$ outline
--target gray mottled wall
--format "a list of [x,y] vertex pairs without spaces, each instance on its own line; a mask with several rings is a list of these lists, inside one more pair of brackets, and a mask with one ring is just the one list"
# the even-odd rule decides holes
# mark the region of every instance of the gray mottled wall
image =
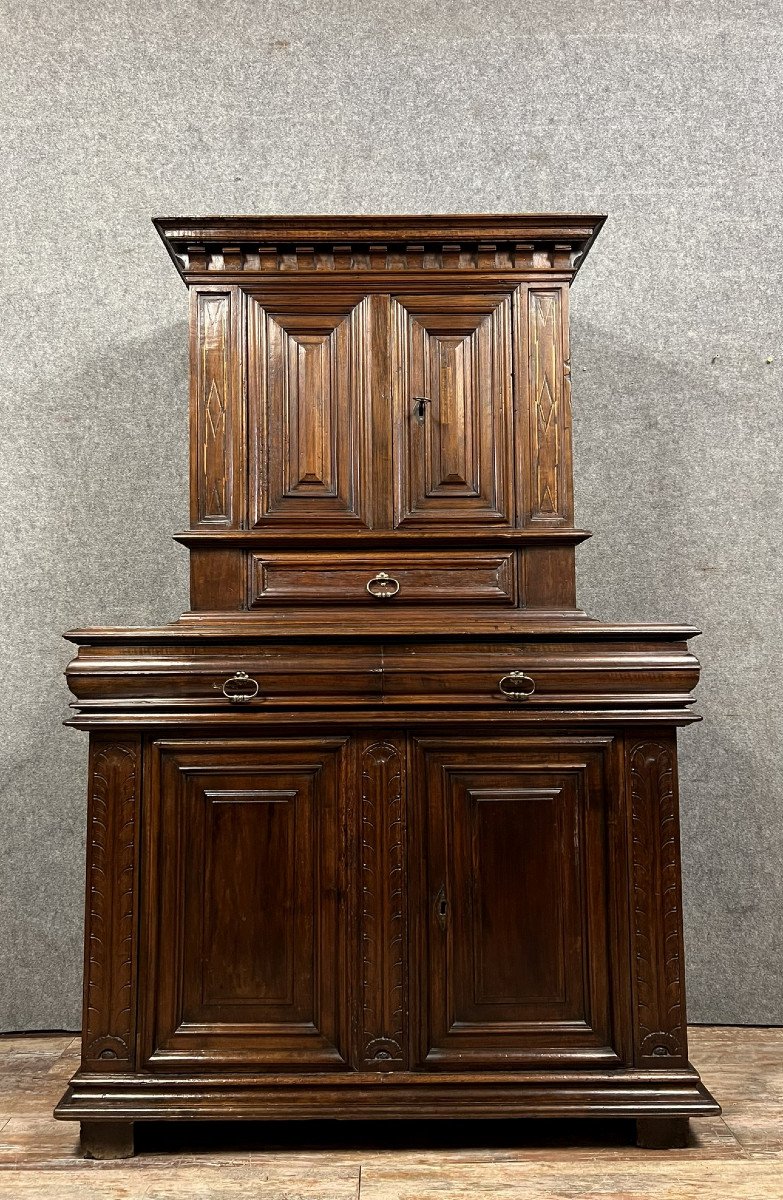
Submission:
[[149,222],[150,216],[222,212],[564,210],[607,211],[611,216],[572,293],[578,516],[597,536],[580,551],[581,600],[598,617],[691,620],[703,628],[702,724],[681,737],[690,1015],[701,1022],[783,1022],[781,639],[781,296],[779,240],[782,7],[749,0],[697,0],[688,4],[581,0],[366,0],[329,4],[291,0],[120,0],[4,1],[0,57],[3,79],[1,320],[3,500],[3,681],[0,1028],[73,1027],[79,1025],[85,736],[60,727],[69,698],[60,674],[70,653],[59,633],[74,624],[161,623],[186,608],[186,562],[169,535],[186,524],[186,295]]

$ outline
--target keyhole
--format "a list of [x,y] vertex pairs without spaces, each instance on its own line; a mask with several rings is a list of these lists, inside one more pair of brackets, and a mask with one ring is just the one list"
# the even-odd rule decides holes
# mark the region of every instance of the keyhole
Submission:
[[423,422],[426,415],[426,405],[431,403],[431,399],[427,397],[414,397],[415,411],[419,422]]
[[447,903],[445,899],[441,899],[439,906],[439,916],[441,919],[445,919],[447,910]]

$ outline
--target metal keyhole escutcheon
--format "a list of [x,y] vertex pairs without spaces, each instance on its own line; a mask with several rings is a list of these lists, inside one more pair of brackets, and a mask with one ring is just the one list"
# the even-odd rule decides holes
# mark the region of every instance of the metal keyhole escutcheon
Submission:
[[415,412],[417,417],[420,422],[424,421],[426,414],[426,405],[433,403],[429,397],[415,396],[413,400],[415,407]]

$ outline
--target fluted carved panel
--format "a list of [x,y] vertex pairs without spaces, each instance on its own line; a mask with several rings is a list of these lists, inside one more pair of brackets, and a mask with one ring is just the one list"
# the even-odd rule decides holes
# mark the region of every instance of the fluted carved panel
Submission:
[[362,882],[360,929],[362,964],[362,1020],[360,1053],[361,1065],[369,1069],[386,1070],[405,1066],[404,1021],[406,923],[403,903],[404,891],[404,823],[401,752],[390,742],[376,742],[365,747],[362,756],[361,862]]
[[112,1070],[129,1069],[133,1059],[133,987],[135,963],[135,907],[136,839],[140,765],[138,744],[135,740],[102,742],[93,745],[91,755],[88,848],[87,937],[83,1055],[86,1065]]
[[675,779],[675,754],[673,746],[649,741],[632,745],[629,755],[632,807],[634,923],[636,978],[637,1052],[640,1059],[683,1058],[687,1055],[684,1003],[679,855],[679,826]]

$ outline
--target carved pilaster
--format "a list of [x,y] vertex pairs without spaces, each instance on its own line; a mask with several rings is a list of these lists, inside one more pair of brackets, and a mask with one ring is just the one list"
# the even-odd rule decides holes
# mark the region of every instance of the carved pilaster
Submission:
[[360,1067],[378,1070],[400,1069],[406,1065],[404,1034],[405,959],[406,935],[404,906],[404,819],[402,777],[402,757],[399,749],[388,741],[367,744],[362,753],[361,863],[362,883],[360,914],[360,937],[362,961],[362,1017],[360,1043]]
[[563,294],[559,288],[545,290],[531,289],[529,293],[528,316],[531,462],[530,479],[530,518],[534,521],[562,521],[570,519],[572,512],[571,484],[571,436],[569,366],[565,359]]
[[669,741],[648,741],[633,743],[629,746],[627,759],[630,776],[633,867],[633,927],[635,943],[635,1014],[637,1063],[670,1059],[683,1060],[687,1058],[687,1044],[684,1014],[684,972],[679,862],[679,822],[676,783],[676,746],[673,738]]
[[195,459],[192,475],[193,491],[192,499],[194,524],[232,527],[238,523],[238,484],[242,464],[234,461],[238,419],[237,402],[237,368],[236,301],[230,292],[196,292],[193,299],[192,334],[193,367],[191,372],[193,421],[192,437]]
[[139,791],[141,759],[139,739],[105,740],[91,739],[87,856],[85,987],[83,1040],[83,1065],[92,1069],[129,1070],[133,1064],[135,1020],[134,1006],[136,945],[136,876]]

